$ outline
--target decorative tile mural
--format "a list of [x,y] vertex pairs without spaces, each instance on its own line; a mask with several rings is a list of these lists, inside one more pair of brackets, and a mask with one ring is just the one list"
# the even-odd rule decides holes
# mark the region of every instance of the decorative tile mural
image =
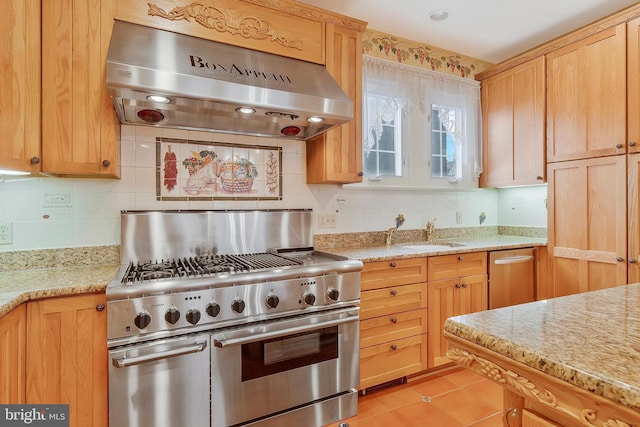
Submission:
[[363,36],[363,53],[375,57],[399,62],[453,75],[460,77],[474,79],[475,74],[490,68],[493,64],[484,61],[445,50],[422,43],[411,41],[373,30],[368,29]]
[[156,199],[165,201],[208,200],[282,200],[282,147],[250,145],[165,138],[156,138]]

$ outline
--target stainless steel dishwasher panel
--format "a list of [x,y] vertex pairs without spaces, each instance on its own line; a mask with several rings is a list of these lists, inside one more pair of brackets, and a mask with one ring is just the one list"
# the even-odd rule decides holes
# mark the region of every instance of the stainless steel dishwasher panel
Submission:
[[210,357],[209,334],[201,334],[193,336],[185,336],[116,348],[109,351],[110,360],[109,373],[109,427],[210,427]]
[[533,248],[518,249],[495,251],[490,252],[489,257],[490,266],[489,269],[489,308],[492,309],[534,301],[535,299],[535,257]]

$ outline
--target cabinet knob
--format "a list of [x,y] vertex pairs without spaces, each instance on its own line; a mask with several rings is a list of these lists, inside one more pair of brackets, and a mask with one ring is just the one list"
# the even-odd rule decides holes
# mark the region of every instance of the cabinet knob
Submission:
[[391,262],[390,265],[392,268],[398,267],[397,266],[396,262]]
[[389,320],[391,320],[391,322],[395,324],[396,322],[397,324],[397,318],[393,317]]
[[393,351],[397,350],[397,345],[393,344],[390,346],[391,350],[395,350]]
[[629,141],[629,146],[632,147],[636,146],[636,142],[635,141],[631,141],[630,143]]
[[98,304],[96,307],[96,311],[101,312],[105,309],[105,305],[103,304]]
[[631,264],[632,264],[636,263],[636,259],[635,258],[631,258],[627,261]]
[[536,175],[536,180],[540,180],[539,181],[543,180],[543,177],[539,175],[537,177]]
[[619,149],[623,148],[623,144],[616,144],[616,148]]
[[390,293],[392,296],[396,296],[397,295],[397,291],[394,289],[395,290],[391,290]]
[[104,160],[103,159],[102,164],[104,167],[109,167],[111,163],[109,160]]
[[624,260],[625,259],[621,257],[618,257],[615,259],[619,262],[623,262]]
[[456,288],[460,288],[461,285],[458,283],[456,283],[455,286]]
[[364,173],[365,172],[362,171],[358,172],[358,176],[362,177],[363,175],[364,177]]
[[463,288],[467,288],[468,285],[466,283],[462,283],[461,286]]
[[34,165],[39,164],[41,160],[40,159],[38,156],[35,156],[30,159],[30,163]]
[[464,257],[462,256],[458,256],[458,260],[460,261],[464,261]]

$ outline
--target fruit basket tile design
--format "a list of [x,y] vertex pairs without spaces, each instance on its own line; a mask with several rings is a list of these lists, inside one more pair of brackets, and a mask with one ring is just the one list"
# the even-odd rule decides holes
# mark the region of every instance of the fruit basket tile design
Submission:
[[156,138],[156,199],[165,201],[212,200],[282,200],[282,147],[238,144],[167,138]]

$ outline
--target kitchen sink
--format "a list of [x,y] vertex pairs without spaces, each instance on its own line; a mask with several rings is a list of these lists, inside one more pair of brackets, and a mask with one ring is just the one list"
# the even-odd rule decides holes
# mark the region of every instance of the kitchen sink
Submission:
[[462,247],[466,246],[465,244],[452,242],[442,241],[435,241],[431,242],[419,242],[408,244],[402,244],[401,247],[414,250],[424,250],[445,249],[457,247]]

